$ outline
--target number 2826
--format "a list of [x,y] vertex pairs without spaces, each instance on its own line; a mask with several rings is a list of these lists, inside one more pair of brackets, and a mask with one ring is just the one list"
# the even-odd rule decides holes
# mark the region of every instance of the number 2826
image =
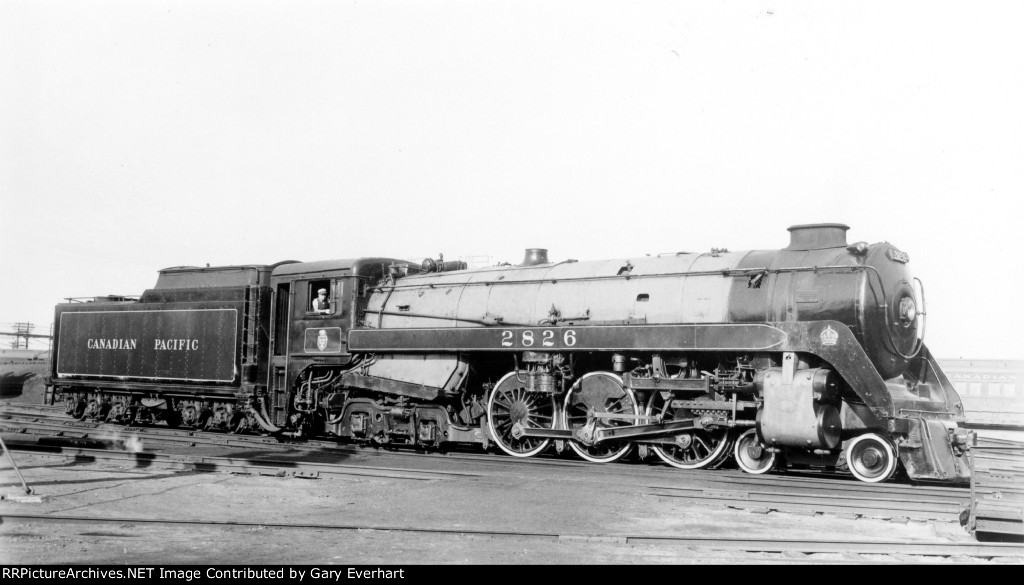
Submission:
[[540,330],[531,330],[527,329],[522,331],[503,330],[501,336],[501,347],[513,347],[517,346],[526,347],[552,347],[559,346],[572,347],[577,343],[576,330],[565,330],[559,338],[556,331],[548,329]]

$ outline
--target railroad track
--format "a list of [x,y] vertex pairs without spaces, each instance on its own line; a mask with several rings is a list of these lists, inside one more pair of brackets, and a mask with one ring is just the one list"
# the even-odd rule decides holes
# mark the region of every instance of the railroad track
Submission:
[[[147,439],[168,443],[179,443],[192,446],[202,445],[260,447],[270,450],[299,448],[322,450],[338,453],[375,453],[383,450],[394,454],[383,447],[363,446],[316,439],[298,440],[281,439],[259,435],[239,435],[220,432],[209,432],[161,427],[132,427],[69,419],[60,406],[0,406],[0,421],[8,421],[18,427],[7,426],[8,430],[32,429],[42,432],[51,431],[67,437],[76,437],[83,440],[93,438],[101,441],[116,437]],[[504,461],[527,465],[539,465],[550,464],[562,466],[570,465],[592,469],[609,466],[598,466],[582,461],[543,457],[523,459],[496,458]],[[437,456],[475,460],[495,460],[491,455],[461,451],[451,451],[443,452],[431,451],[416,456]],[[1024,464],[1024,460],[1015,453],[1003,455],[983,454],[978,460],[1014,462]],[[1024,443],[993,440],[994,445],[1020,445],[1024,450]],[[846,475],[832,474],[836,478],[848,479]],[[826,473],[810,471],[814,475],[830,475]],[[671,474],[677,471],[665,469]]]
[[77,439],[66,437],[36,437],[9,434],[4,437],[10,449],[78,462],[105,463],[188,472],[221,472],[308,478],[325,478],[335,476],[367,476],[396,479],[423,480],[444,479],[506,481],[517,477],[532,478],[543,472],[553,479],[641,493],[648,496],[681,499],[764,513],[772,511],[908,520],[960,521],[960,515],[969,504],[969,493],[966,489],[895,484],[865,485],[853,481],[806,475],[751,476],[736,470],[691,471],[627,464],[599,465],[557,460],[522,460],[492,456],[423,456],[413,454],[369,451],[350,456],[345,463],[328,462],[320,451],[291,451],[285,460],[275,451],[242,457],[156,452],[142,452],[77,445]]
[[[685,471],[658,466],[623,463],[600,465],[552,456],[525,460],[470,452],[418,453],[342,444],[321,440],[290,442],[268,437],[167,429],[160,427],[136,428],[68,420],[59,407],[4,408],[0,428],[13,449],[81,461],[114,461],[186,471],[218,471],[304,477],[324,477],[359,474],[402,479],[475,478],[507,478],[519,474],[532,476],[542,470],[575,472],[574,480],[643,490],[648,496],[694,500],[763,513],[773,511],[908,520],[961,521],[971,502],[969,489],[942,485],[914,485],[891,483],[868,485],[837,475],[814,471],[753,476],[734,470],[703,470]],[[1023,443],[994,440],[983,443],[1003,450],[977,452],[976,461],[980,475],[988,476],[986,495],[1001,487],[1009,494],[1024,493],[1017,471],[1021,471]],[[219,449],[246,448],[246,457],[191,455],[189,450],[202,447]],[[150,452],[136,453],[123,449],[125,441],[141,440]],[[287,452],[287,461],[274,457]],[[343,457],[345,464],[330,462]]]
[[[939,558],[975,560],[1011,559],[1024,557],[1024,546],[1001,543],[956,543],[923,541],[915,542],[845,539],[760,539],[695,535],[596,534],[551,532],[533,532],[487,529],[462,529],[383,524],[293,523],[198,520],[155,519],[126,516],[76,516],[49,514],[17,514],[1,513],[0,522],[6,529],[14,525],[40,525],[46,527],[57,525],[84,524],[88,526],[111,525],[121,529],[128,527],[158,527],[162,526],[225,529],[265,529],[348,532],[369,531],[412,534],[418,536],[506,538],[546,542],[603,543],[628,546],[643,545],[671,546],[697,550],[692,552],[700,555],[704,551],[724,551],[736,553],[796,553],[806,555],[826,553],[849,555],[873,555],[898,556],[898,562],[931,562]],[[787,562],[797,560],[787,556]]]
[[471,478],[481,476],[477,473],[454,471],[434,471],[418,469],[325,463],[266,458],[237,458],[228,456],[190,455],[128,451],[112,449],[100,449],[44,444],[23,443],[14,438],[9,443],[6,437],[10,451],[53,456],[82,463],[107,463],[122,464],[127,463],[140,467],[167,469],[188,472],[222,472],[285,477],[316,478],[329,475],[375,477],[416,480],[432,480],[448,478]]
[[[0,406],[0,420],[7,420],[17,423],[31,424],[40,429],[49,421],[55,431],[77,430],[83,432],[107,430],[111,433],[129,436],[147,437],[163,441],[228,445],[265,445],[269,448],[276,446],[293,446],[300,445],[339,451],[366,451],[364,447],[323,440],[311,439],[291,440],[274,438],[261,435],[239,435],[221,432],[211,432],[183,429],[172,429],[160,426],[134,427],[89,421],[82,421],[69,418],[61,405],[40,405],[9,404]],[[980,438],[978,447],[993,448],[1006,451],[1002,453],[987,451],[979,455],[978,460],[999,461],[1011,464],[1012,468],[1024,471],[1024,442],[990,438]],[[595,467],[582,461],[576,461],[581,467]],[[545,460],[541,458],[529,461]]]

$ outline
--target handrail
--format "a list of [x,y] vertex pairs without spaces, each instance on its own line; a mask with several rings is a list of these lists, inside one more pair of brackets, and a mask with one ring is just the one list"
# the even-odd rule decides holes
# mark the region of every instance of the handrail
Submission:
[[712,276],[716,275],[726,277],[749,276],[760,274],[776,274],[796,272],[839,271],[854,272],[872,267],[864,265],[827,265],[823,266],[771,268],[765,267],[738,269],[726,269],[699,271],[671,272],[652,274],[642,274],[638,275],[626,273],[622,275],[608,275],[562,278],[540,278],[525,280],[496,280],[461,282],[393,284],[370,287],[374,290],[382,290],[388,288],[395,290],[413,290],[423,288],[459,287],[546,283],[599,281],[604,280],[624,280],[648,278],[662,278],[686,276]]

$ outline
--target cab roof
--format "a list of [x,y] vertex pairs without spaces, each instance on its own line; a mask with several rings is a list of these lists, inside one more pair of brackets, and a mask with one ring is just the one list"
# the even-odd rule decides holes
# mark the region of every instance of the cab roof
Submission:
[[388,266],[394,263],[409,264],[407,260],[379,257],[332,260],[325,260],[309,262],[298,262],[279,265],[274,269],[273,274],[274,278],[310,274],[320,274],[330,272],[348,270],[358,274],[364,272],[363,266]]

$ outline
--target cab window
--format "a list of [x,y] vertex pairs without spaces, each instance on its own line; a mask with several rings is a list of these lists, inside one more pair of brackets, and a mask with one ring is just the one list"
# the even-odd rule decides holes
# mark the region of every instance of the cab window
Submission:
[[327,315],[336,313],[337,300],[334,296],[334,291],[330,280],[315,280],[308,283],[308,297],[309,301],[306,308],[307,313]]

